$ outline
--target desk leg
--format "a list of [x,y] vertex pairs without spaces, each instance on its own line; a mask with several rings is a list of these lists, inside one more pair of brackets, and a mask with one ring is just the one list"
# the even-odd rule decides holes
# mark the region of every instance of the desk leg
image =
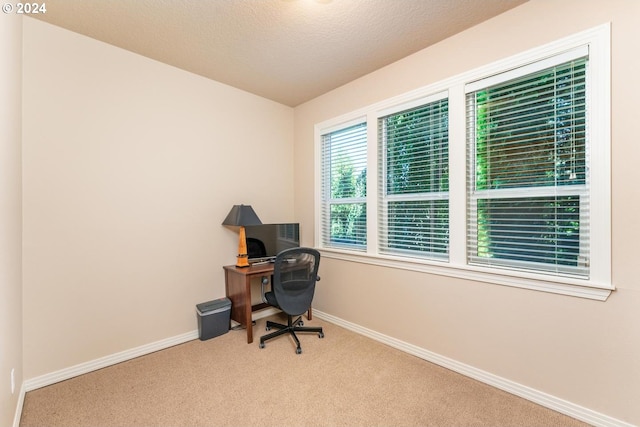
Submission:
[[229,270],[225,270],[225,278],[226,296],[230,299],[232,304],[231,311],[231,319],[239,323],[246,328],[247,334],[247,342],[252,343],[253,339],[251,295],[251,283],[250,276],[235,274]]

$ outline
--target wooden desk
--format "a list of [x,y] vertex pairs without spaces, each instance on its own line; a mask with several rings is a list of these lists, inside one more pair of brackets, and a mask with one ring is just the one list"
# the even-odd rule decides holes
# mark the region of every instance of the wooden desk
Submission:
[[[251,289],[251,282],[253,278],[259,278],[265,276],[271,278],[274,268],[274,263],[253,265],[249,267],[239,268],[234,265],[228,265],[223,267],[225,272],[225,284],[226,296],[230,299],[232,304],[231,311],[231,319],[241,324],[247,331],[247,342],[252,344],[253,340],[252,317],[252,312],[270,307],[268,304],[260,303],[252,306]],[[307,318],[311,320],[312,313],[310,308],[307,314]]]

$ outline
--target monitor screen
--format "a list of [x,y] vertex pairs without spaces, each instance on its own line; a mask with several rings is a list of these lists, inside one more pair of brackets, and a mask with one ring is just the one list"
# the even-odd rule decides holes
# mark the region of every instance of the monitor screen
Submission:
[[280,224],[264,224],[245,227],[247,248],[249,262],[259,262],[269,260],[273,258],[280,252],[285,249],[300,246],[299,235],[299,223],[282,223]]

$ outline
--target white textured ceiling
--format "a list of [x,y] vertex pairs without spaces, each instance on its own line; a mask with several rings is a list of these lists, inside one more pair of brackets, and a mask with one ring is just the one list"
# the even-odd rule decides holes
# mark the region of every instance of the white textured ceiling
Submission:
[[46,0],[47,11],[36,18],[70,30],[290,106],[295,106],[362,76],[521,4],[527,0]]

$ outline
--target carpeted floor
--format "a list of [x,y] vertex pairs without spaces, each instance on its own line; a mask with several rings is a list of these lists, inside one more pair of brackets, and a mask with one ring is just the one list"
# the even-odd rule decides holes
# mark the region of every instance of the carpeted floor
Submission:
[[259,336],[264,334],[264,319],[259,320],[254,328],[254,343],[247,344],[245,330],[233,331],[207,341],[196,340],[27,393],[25,399],[20,426],[66,426],[330,426],[585,426],[581,422],[443,368],[316,318],[305,324],[324,326],[325,338],[321,339],[315,334],[301,335],[303,353],[296,356],[294,342],[286,336],[268,342],[265,349],[258,348]]

